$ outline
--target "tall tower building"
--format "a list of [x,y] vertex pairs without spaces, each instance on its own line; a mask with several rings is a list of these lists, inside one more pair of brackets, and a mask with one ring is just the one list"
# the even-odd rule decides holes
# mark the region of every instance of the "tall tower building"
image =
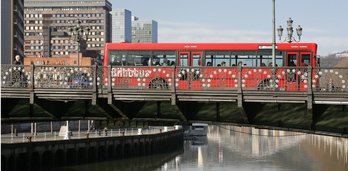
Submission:
[[132,43],[157,43],[158,41],[158,25],[156,21],[152,20],[148,21],[144,21],[140,20],[136,17],[133,16],[132,19]]
[[24,56],[23,46],[24,42],[24,36],[23,38],[24,30],[24,0],[2,0],[1,3],[1,64],[10,64],[14,61],[14,57],[17,55]]
[[131,23],[132,25],[131,18],[131,11],[130,11],[126,9],[116,9],[114,13],[113,11],[112,22],[112,42],[125,42],[130,43],[132,40]]
[[[85,50],[85,55],[93,57],[96,57],[104,53],[104,45],[106,42],[110,42],[111,34],[111,16],[110,12],[112,8],[112,4],[107,0],[54,0],[50,1],[46,0],[25,0],[25,22],[24,49],[25,55],[34,56],[54,56],[52,57],[66,56],[72,53],[77,53],[77,49]],[[78,42],[71,38],[71,28],[74,28],[80,22],[81,27],[90,28],[90,33],[87,42],[82,44],[80,42],[80,48],[78,48]]]

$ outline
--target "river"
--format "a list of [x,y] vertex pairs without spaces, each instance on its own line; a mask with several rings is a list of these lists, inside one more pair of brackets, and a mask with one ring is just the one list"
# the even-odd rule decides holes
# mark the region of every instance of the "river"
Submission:
[[344,138],[283,131],[275,130],[258,129],[247,127],[240,127],[224,125],[210,125],[207,137],[198,138],[193,141],[189,140],[185,141],[183,151],[168,154],[164,154],[127,159],[80,165],[54,169],[58,171],[76,171],[80,170],[89,171],[117,171],[115,170],[134,171],[152,170],[159,171],[176,171],[180,170],[187,171],[197,171],[201,170],[208,171],[229,171],[233,170],[244,171],[268,170],[275,171],[281,170],[302,171],[348,171],[348,139]]

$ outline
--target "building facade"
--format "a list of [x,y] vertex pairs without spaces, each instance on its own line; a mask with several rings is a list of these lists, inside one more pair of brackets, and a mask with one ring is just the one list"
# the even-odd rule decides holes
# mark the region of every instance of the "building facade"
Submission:
[[136,17],[132,17],[132,43],[157,43],[158,41],[158,25],[156,21],[152,20],[148,21],[144,21],[140,20]]
[[[42,0],[25,0],[24,16],[25,20],[24,39],[24,54],[28,56],[42,56],[57,57],[68,56],[73,53],[83,52],[82,53],[87,56],[96,57],[103,55],[104,51],[104,44],[111,41],[111,17],[110,13],[112,6],[108,0],[56,0],[52,1]],[[73,29],[79,24],[85,30],[89,29],[88,40],[85,33],[82,34],[82,41],[78,41],[72,38],[71,34]]]
[[116,9],[112,16],[112,42],[116,42],[114,43],[121,42],[125,42],[130,43],[132,40],[132,34],[131,30],[132,24],[131,16],[132,18],[131,11],[130,11],[126,9]]
[[1,3],[1,64],[12,64],[16,55],[24,56],[23,43],[24,45],[24,39],[23,35],[24,31],[24,0],[2,0]]

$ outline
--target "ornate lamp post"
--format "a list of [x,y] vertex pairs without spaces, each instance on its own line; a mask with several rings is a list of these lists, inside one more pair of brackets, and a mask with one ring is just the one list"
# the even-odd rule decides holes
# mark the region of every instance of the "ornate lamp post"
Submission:
[[72,39],[77,42],[78,42],[78,48],[77,46],[78,56],[78,66],[80,66],[80,53],[79,55],[80,50],[80,46],[81,42],[87,43],[85,42],[87,42],[90,31],[90,29],[89,27],[85,27],[81,26],[81,22],[79,19],[78,22],[76,26],[69,29],[70,34]]
[[[287,37],[285,37],[284,42],[287,41],[285,42],[292,43],[293,41],[296,42],[300,42],[300,41],[302,34],[302,30],[303,30],[301,26],[299,24],[298,27],[297,26],[296,30],[297,33],[298,39],[297,41],[296,39],[293,35],[293,31],[294,31],[292,26],[293,22],[293,21],[290,17],[287,21]],[[281,40],[281,39],[283,32],[284,28],[283,30],[282,26],[279,26],[277,30],[280,42]]]

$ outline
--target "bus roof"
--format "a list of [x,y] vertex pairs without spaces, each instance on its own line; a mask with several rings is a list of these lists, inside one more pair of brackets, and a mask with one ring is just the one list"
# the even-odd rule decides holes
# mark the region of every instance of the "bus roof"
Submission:
[[[120,50],[178,50],[182,51],[209,50],[263,50],[272,49],[272,43],[106,43],[105,50],[111,50],[109,49]],[[317,43],[277,43],[277,50],[307,50],[311,49],[311,50],[315,51],[317,47]]]

